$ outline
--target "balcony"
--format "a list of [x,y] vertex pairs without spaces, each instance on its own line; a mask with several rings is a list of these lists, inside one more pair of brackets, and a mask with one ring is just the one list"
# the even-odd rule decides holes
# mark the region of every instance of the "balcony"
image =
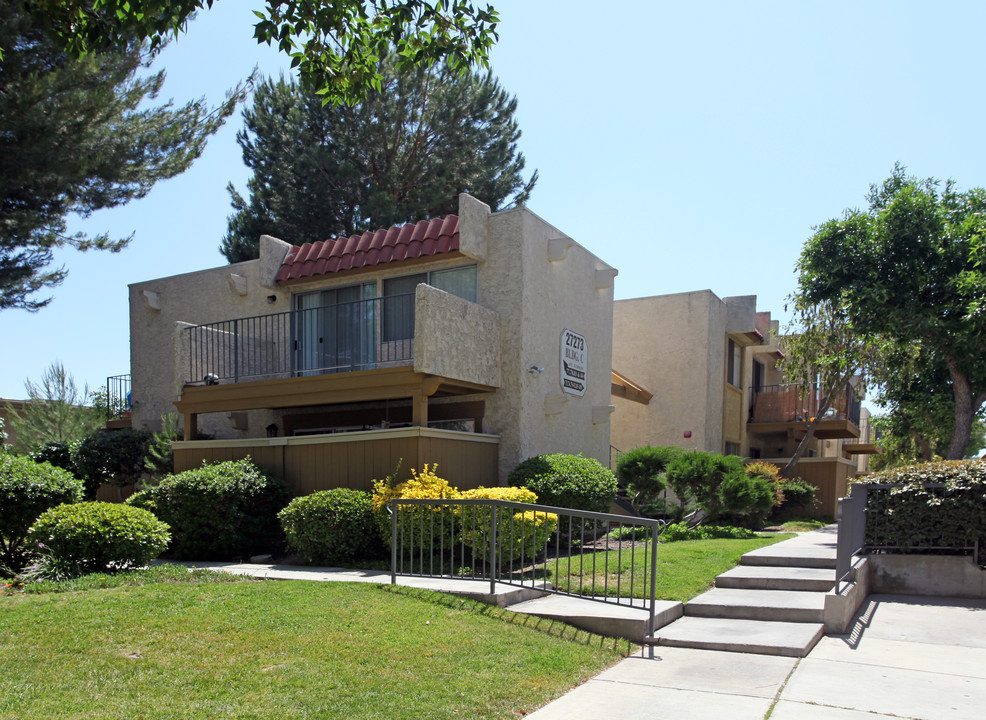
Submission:
[[[789,384],[764,386],[751,389],[752,404],[748,427],[750,431],[761,433],[785,432],[798,427],[805,427],[810,420],[816,417],[821,399],[821,392],[816,384],[805,386]],[[845,393],[834,401],[815,427],[814,436],[820,439],[859,438],[860,400],[853,387],[848,386]]]
[[124,375],[108,376],[106,382],[106,429],[118,429],[131,427],[131,377],[128,373]]
[[196,414],[261,409],[276,409],[408,398],[413,402],[413,425],[427,427],[428,397],[493,391],[500,385],[499,317],[492,310],[421,283],[411,294],[386,296],[186,327],[180,342],[186,380],[177,407],[185,416],[186,440],[196,435]]
[[223,321],[186,328],[188,364],[186,383],[213,385],[366,370],[414,364],[415,294],[368,299],[265,315]]

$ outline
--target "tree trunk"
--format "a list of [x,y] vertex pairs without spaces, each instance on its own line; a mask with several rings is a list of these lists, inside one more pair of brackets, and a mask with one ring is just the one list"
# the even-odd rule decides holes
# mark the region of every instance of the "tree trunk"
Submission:
[[806,433],[800,442],[794,453],[781,472],[781,477],[790,478],[794,467],[806,451],[809,443],[813,437],[815,427],[831,406],[833,398],[840,392],[846,392],[846,388],[849,378],[841,382],[837,388],[828,391],[820,400],[815,416],[808,421],[806,428]]
[[933,459],[934,455],[933,449],[929,440],[916,431],[910,430],[909,432],[911,436],[918,445],[920,449],[923,460],[929,462]]
[[954,414],[954,428],[947,456],[947,460],[955,460],[963,458],[971,436],[971,427],[978,407],[982,405],[982,395],[978,399],[978,404],[974,402],[972,388],[969,378],[958,369],[957,363],[953,357],[946,357],[946,363],[952,380],[955,405]]
[[[814,428],[818,424],[821,412],[808,422],[805,435],[800,442],[794,453],[780,473],[782,477],[791,479],[794,467],[807,450],[807,447],[814,435]],[[825,410],[829,409],[826,406]]]

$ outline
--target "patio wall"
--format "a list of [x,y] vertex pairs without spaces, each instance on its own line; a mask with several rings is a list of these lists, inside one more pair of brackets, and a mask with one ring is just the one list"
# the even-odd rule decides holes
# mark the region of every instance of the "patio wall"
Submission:
[[200,466],[203,461],[210,463],[251,457],[257,464],[285,481],[296,495],[339,487],[372,491],[372,480],[385,478],[400,464],[400,479],[409,479],[411,467],[420,471],[425,463],[438,465],[438,475],[460,490],[497,485],[499,437],[490,435],[415,427],[308,436],[211,441],[187,441],[173,443],[175,473]]

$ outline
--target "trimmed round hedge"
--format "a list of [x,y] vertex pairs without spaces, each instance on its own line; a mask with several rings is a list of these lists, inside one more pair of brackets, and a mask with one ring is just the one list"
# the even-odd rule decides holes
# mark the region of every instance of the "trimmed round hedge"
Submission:
[[520,463],[508,476],[508,485],[526,487],[537,495],[539,504],[607,513],[617,494],[617,480],[614,474],[597,460],[579,455],[556,454],[534,456]]
[[297,552],[304,561],[313,564],[323,564],[382,556],[383,547],[373,515],[372,497],[369,492],[343,488],[337,488],[295,498],[278,514],[289,548]]
[[94,502],[83,502],[55,507],[44,512],[29,530],[29,539],[38,546],[38,553],[50,579],[72,577],[95,572],[109,572],[128,569],[145,565],[158,556],[167,546],[170,538],[167,526],[148,511],[118,503]]
[[276,549],[283,538],[276,514],[287,504],[290,494],[281,480],[263,471],[247,459],[217,463],[165,477],[159,485],[138,493],[127,500],[128,504],[149,510],[171,527],[172,537],[169,554],[177,559],[194,560],[224,560]]
[[69,472],[46,463],[38,463],[28,458],[0,452],[0,572],[6,567],[6,574],[13,574],[20,570],[27,559],[26,540],[29,528],[44,511],[65,503],[75,503],[82,499],[83,483]]

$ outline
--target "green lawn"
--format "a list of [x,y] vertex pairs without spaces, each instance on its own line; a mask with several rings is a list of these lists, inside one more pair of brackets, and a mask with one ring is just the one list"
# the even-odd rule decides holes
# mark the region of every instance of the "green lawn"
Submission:
[[[682,541],[657,545],[657,599],[686,601],[709,588],[717,576],[735,566],[744,553],[793,537],[793,534],[778,534],[746,539],[721,539]],[[542,566],[543,576],[562,589],[613,595],[644,597],[645,590],[649,590],[650,554],[640,547],[631,554],[629,550],[602,552],[582,557],[567,558],[557,563],[552,561]]]
[[446,596],[363,584],[265,581],[216,584],[163,583],[55,593],[7,594],[0,599],[0,718],[382,718],[510,718],[532,710],[609,666],[630,649],[625,641],[606,640],[565,626]]
[[[389,719],[514,718],[528,713],[602,670],[633,649],[627,642],[604,639],[569,627],[458,598],[423,591],[366,584],[254,581],[172,567],[159,567],[140,573],[86,577],[65,583],[0,586],[0,717],[13,719],[72,718],[385,718]],[[687,600],[706,589],[717,575],[733,566],[744,552],[790,537],[785,535],[745,540],[702,540],[671,543],[658,546],[658,598]],[[599,585],[607,553],[596,553],[596,575],[587,564],[555,577],[553,564],[547,573],[557,585]],[[636,596],[647,564],[639,551],[632,566],[624,549],[619,576],[625,595],[633,573]],[[610,585],[615,584],[617,553],[609,552]]]

